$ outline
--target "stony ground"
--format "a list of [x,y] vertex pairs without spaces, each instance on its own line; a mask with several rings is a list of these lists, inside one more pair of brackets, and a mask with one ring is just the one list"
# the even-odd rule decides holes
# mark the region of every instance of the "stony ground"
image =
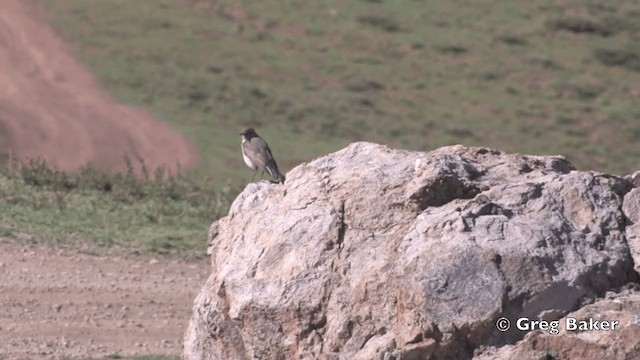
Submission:
[[96,256],[80,253],[74,250],[64,250],[40,246],[11,244],[0,240],[0,359],[21,359],[98,358],[110,355],[126,355],[149,354],[179,355],[182,347],[182,337],[192,310],[192,303],[210,270],[208,260],[186,261],[173,259],[112,256]]

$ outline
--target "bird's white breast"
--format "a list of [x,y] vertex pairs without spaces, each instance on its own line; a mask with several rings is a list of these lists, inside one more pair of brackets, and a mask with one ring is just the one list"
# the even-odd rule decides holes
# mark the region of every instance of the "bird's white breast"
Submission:
[[257,170],[257,167],[245,153],[244,146],[243,146],[245,142],[247,142],[243,135],[242,139],[241,148],[243,159],[246,165],[253,170]]

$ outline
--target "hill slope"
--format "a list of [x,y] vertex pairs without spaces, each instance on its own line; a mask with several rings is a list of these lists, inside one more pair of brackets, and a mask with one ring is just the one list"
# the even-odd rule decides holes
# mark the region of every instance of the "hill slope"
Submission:
[[50,165],[63,170],[76,170],[90,163],[99,168],[108,171],[126,171],[125,155],[130,158],[135,168],[140,171],[142,161],[151,172],[164,165],[173,172],[178,171],[178,163],[183,168],[189,168],[198,162],[197,149],[185,138],[144,111],[121,105],[98,87],[93,75],[69,54],[63,42],[47,24],[36,8],[21,0],[7,0],[2,3],[0,19],[0,80],[3,85],[0,89],[0,158],[16,157],[21,158],[42,158]]
[[603,1],[593,0],[496,1],[332,0],[322,2],[207,0],[169,1],[128,1],[40,0],[63,37],[74,44],[75,53],[88,64],[108,90],[123,102],[143,106],[176,126],[195,143],[204,155],[199,170],[222,180],[249,178],[239,154],[237,132],[244,125],[253,124],[269,143],[283,171],[356,140],[368,140],[408,149],[427,150],[450,144],[477,145],[530,154],[563,154],[579,168],[625,174],[640,166],[640,46],[640,27],[637,20],[640,4],[627,0]]

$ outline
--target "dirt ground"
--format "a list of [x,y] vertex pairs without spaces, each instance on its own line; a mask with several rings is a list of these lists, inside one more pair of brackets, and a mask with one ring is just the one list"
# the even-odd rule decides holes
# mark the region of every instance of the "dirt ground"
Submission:
[[145,111],[122,105],[100,88],[93,74],[71,55],[69,48],[50,26],[42,9],[26,0],[1,0],[0,5],[0,91],[0,164],[10,158],[41,158],[49,165],[65,171],[74,171],[90,163],[95,166],[106,171],[126,171],[125,153],[130,159],[140,174],[142,160],[152,175],[156,168],[164,166],[174,174],[179,169],[187,169],[200,162],[196,147],[165,123],[158,121]]
[[[183,334],[192,311],[192,303],[210,269],[208,261],[186,262],[177,260],[129,258],[119,256],[97,257],[73,251],[9,243],[0,239],[0,360],[76,357],[97,358],[108,355],[163,354],[180,355]],[[2,0],[0,6],[0,142],[0,164],[10,158],[40,158],[58,169],[74,171],[90,163],[106,171],[125,171],[124,154],[128,155],[139,172],[141,159],[150,171],[163,165],[175,173],[177,166],[186,170],[200,161],[197,149],[181,135],[143,110],[121,105],[100,88],[94,76],[70,54],[69,48],[48,24],[42,9],[26,0]]]
[[196,262],[158,258],[127,258],[119,256],[101,257],[41,246],[18,245],[0,241],[0,359],[47,359],[99,357],[117,354],[124,356],[142,354],[180,355],[182,348],[182,337],[191,315],[193,301],[210,271],[209,259]]
[[[163,354],[180,355],[183,334],[192,311],[192,303],[210,268],[207,260],[189,263],[177,260],[126,258],[120,256],[98,257],[67,250],[12,244],[0,239],[0,360],[75,357],[96,358],[108,355]],[[0,142],[0,164],[10,158],[42,158],[50,165],[63,170],[74,171],[89,163],[106,171],[125,171],[124,154],[128,155],[139,172],[141,159],[150,171],[163,165],[174,173],[178,163],[184,170],[200,161],[196,148],[181,135],[143,110],[121,105],[100,88],[94,76],[70,54],[69,48],[48,24],[42,9],[24,0],[2,0],[0,6]]]

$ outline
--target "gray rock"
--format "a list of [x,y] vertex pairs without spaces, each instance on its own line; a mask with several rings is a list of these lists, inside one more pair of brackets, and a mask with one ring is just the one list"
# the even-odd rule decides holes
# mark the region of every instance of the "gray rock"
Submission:
[[625,179],[635,187],[636,187],[640,186],[640,171],[637,171],[624,177]]
[[[631,291],[626,291],[582,308],[559,320],[558,334],[551,334],[547,331],[530,331],[524,339],[515,345],[498,348],[491,347],[480,350],[474,360],[509,360],[516,359],[527,360],[550,359],[617,360],[636,359],[640,358],[640,348],[638,341],[640,337],[640,293],[635,289]],[[587,321],[596,326],[588,330],[580,330],[580,326],[589,327]]]
[[629,223],[626,229],[626,234],[627,240],[635,265],[635,270],[640,273],[640,188],[634,188],[625,195],[623,203],[623,211],[627,218]]
[[263,182],[249,184],[234,202],[228,215],[211,225],[208,250],[212,261],[212,273],[195,302],[193,316],[185,336],[184,359],[382,359],[471,358],[477,348],[513,344],[526,334],[517,330],[499,332],[494,325],[499,317],[558,318],[620,286],[638,280],[624,231],[629,219],[622,213],[623,197],[630,187],[628,180],[599,173],[576,171],[564,157],[506,154],[492,149],[449,146],[427,153],[401,150],[359,141],[342,150],[301,165],[289,172],[284,186]]

